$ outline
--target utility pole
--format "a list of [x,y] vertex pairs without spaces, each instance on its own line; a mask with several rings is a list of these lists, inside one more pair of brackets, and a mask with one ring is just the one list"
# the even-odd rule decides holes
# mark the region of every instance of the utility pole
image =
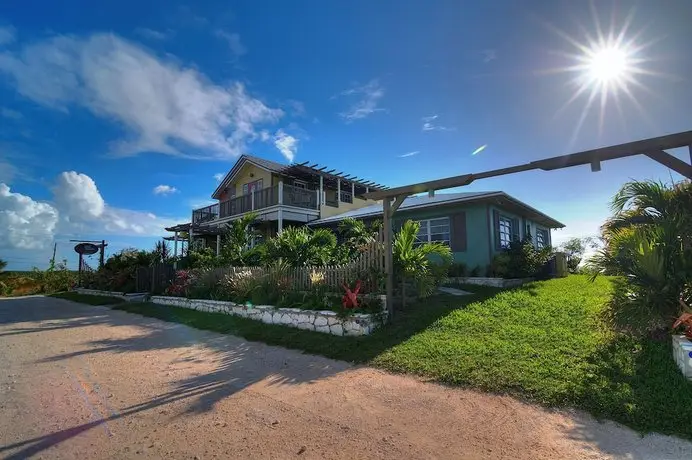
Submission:
[[55,260],[57,247],[57,242],[55,242],[52,256],[50,263],[51,268],[54,268],[55,264]]
[[106,245],[105,240],[102,240],[101,242],[100,251],[99,268],[103,268],[104,264],[104,259],[105,247]]

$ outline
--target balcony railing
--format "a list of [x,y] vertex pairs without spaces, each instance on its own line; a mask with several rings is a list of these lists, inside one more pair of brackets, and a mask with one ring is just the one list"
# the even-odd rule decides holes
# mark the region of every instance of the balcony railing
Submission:
[[[280,186],[274,186],[224,201],[199,209],[193,211],[192,222],[196,224],[233,216],[245,213],[251,211],[255,211],[279,204]],[[284,184],[283,187],[282,200],[283,205],[291,206],[309,209],[317,209],[317,192]]]
[[349,203],[353,203],[353,196],[351,192],[341,191],[340,194],[340,201],[342,202]]

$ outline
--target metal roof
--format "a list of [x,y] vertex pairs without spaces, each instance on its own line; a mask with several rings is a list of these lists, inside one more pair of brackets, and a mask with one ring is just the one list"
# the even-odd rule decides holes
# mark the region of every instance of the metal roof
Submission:
[[[486,200],[495,198],[508,200],[516,206],[523,208],[530,216],[539,219],[551,228],[561,228],[565,225],[502,191],[489,191],[484,192],[440,193],[431,198],[427,195],[421,196],[411,196],[406,198],[399,208],[399,211],[410,211],[416,209],[422,209],[436,206]],[[352,218],[359,219],[369,217],[376,217],[382,214],[383,210],[382,203],[378,203],[354,210],[310,222],[309,225],[315,225],[335,223],[347,218]]]

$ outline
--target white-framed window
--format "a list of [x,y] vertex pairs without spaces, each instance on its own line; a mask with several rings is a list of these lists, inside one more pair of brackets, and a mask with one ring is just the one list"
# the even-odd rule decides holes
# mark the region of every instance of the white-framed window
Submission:
[[500,247],[504,248],[508,248],[512,240],[513,231],[512,227],[513,223],[512,219],[504,216],[499,216],[499,227],[498,231],[499,233],[499,237]]
[[427,242],[438,242],[450,245],[450,221],[448,217],[439,218],[426,220],[417,221],[420,223],[420,229],[416,239],[417,243],[421,244]]
[[548,231],[544,229],[537,229],[536,232],[536,245],[537,249],[541,249],[545,248],[548,244]]

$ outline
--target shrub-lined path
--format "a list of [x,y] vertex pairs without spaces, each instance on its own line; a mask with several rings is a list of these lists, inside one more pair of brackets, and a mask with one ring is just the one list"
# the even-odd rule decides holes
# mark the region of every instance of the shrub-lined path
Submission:
[[600,424],[584,413],[545,410],[510,398],[443,386],[337,361],[119,311],[52,298],[32,297],[0,300],[0,410],[0,456],[4,458],[253,458],[510,458],[514,459],[569,458],[690,458],[691,443],[658,435],[643,437],[613,423]]

